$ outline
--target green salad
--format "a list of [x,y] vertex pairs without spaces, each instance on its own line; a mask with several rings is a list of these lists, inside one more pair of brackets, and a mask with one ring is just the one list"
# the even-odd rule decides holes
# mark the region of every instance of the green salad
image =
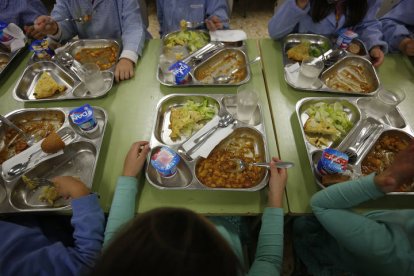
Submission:
[[201,48],[208,43],[210,39],[208,34],[206,32],[186,30],[183,30],[176,33],[167,36],[164,42],[164,46],[168,48],[171,48],[175,46],[185,46],[187,47],[189,52],[191,53]]
[[173,140],[179,139],[183,136],[189,137],[194,132],[200,129],[210,120],[217,114],[217,107],[213,106],[210,106],[207,99],[206,99],[201,102],[196,102],[192,100],[187,100],[184,105],[179,107],[175,107],[171,109],[170,123],[170,127],[171,131],[170,138]]

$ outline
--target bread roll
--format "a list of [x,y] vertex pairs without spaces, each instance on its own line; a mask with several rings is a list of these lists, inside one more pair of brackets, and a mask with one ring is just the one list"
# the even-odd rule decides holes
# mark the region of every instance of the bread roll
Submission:
[[46,153],[55,153],[59,151],[60,150],[64,149],[65,145],[65,144],[61,138],[57,133],[53,131],[45,138],[41,144],[41,146],[42,150]]

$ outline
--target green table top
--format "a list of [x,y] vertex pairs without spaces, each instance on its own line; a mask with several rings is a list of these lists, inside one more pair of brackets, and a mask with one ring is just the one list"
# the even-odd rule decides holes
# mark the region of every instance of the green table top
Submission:
[[[50,107],[75,107],[87,103],[104,108],[108,113],[109,119],[98,162],[92,187],[94,191],[99,193],[101,204],[105,211],[109,211],[117,179],[122,170],[125,155],[133,141],[150,139],[155,116],[155,108],[160,98],[173,93],[228,94],[233,94],[237,91],[237,87],[185,87],[175,88],[162,86],[156,79],[156,73],[160,44],[160,40],[155,39],[148,42],[135,71],[135,77],[131,80],[115,84],[107,96],[101,99],[89,100],[72,100],[37,103],[24,103],[15,101],[12,96],[13,89],[18,79],[24,70],[28,60],[28,54],[24,55],[15,61],[6,73],[0,80],[0,114],[5,114],[14,110],[23,108]],[[141,187],[141,192],[137,202],[137,212],[144,212],[151,209],[164,206],[177,207],[185,207],[203,214],[216,214],[249,215],[261,213],[267,202],[267,189],[255,192],[213,191],[189,190],[157,190],[142,177],[140,182],[145,182]],[[252,72],[251,82],[259,93],[263,111],[269,151],[272,156],[278,156],[278,152],[261,68],[256,64],[251,66]],[[251,58],[260,54],[257,40],[248,40],[247,44],[248,54]],[[287,203],[285,209],[287,213]]]
[[[297,164],[294,168],[289,169],[288,182],[286,190],[289,209],[290,214],[297,214],[310,213],[311,209],[309,203],[311,198],[319,189],[314,179],[309,162],[299,123],[296,115],[295,108],[297,102],[301,99],[307,97],[320,97],[333,96],[328,93],[314,92],[307,92],[293,89],[285,82],[284,75],[281,43],[268,39],[262,39],[260,42],[260,47],[263,63],[264,73],[273,120],[277,136],[277,141],[280,157],[284,160],[292,161]],[[387,55],[383,65],[377,70],[381,84],[387,87],[397,86],[406,88],[406,98],[399,106],[400,110],[405,117],[410,126],[414,126],[414,109],[412,108],[414,101],[414,68],[409,59],[401,55]],[[390,195],[378,200],[368,202],[358,207],[360,211],[383,208],[414,208],[414,202],[412,196],[407,195],[403,196]]]

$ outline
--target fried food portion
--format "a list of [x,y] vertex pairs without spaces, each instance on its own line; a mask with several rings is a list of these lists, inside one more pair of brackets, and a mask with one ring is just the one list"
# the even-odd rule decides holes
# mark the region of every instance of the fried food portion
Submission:
[[49,73],[45,72],[43,72],[36,85],[34,95],[36,99],[48,98],[58,93],[62,92],[66,90],[66,86],[58,84]]
[[59,135],[54,131],[53,131],[45,138],[41,144],[41,146],[42,150],[46,153],[55,153],[65,148],[65,144]]
[[24,183],[29,190],[32,190],[38,187],[38,183],[32,179],[31,179],[25,175],[23,175],[22,178],[23,183]]
[[302,42],[295,46],[291,48],[287,51],[287,55],[289,59],[293,59],[293,60],[301,62],[303,60],[307,58],[309,58],[309,53],[310,43],[307,41],[303,42]]

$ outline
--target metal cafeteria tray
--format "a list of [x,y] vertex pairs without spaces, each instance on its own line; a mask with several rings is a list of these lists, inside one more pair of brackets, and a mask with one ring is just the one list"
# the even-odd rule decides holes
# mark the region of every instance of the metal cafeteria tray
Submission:
[[[364,133],[371,127],[372,132],[362,144],[360,150],[358,150],[356,160],[348,164],[349,171],[352,171],[351,177],[358,177],[362,175],[362,169],[361,165],[369,152],[381,136],[386,133],[398,133],[398,135],[404,136],[408,139],[414,138],[414,133],[397,107],[384,117],[380,118],[369,117],[364,110],[364,102],[371,99],[363,97],[309,97],[298,101],[296,105],[296,112],[301,127],[302,137],[305,143],[307,153],[311,167],[318,185],[323,188],[326,186],[322,185],[320,174],[316,171],[316,166],[321,156],[322,150],[328,147],[335,148],[341,151],[345,150],[359,141],[359,134]],[[348,115],[349,120],[354,123],[353,128],[343,137],[338,140],[331,143],[326,147],[319,148],[313,145],[309,142],[304,130],[304,125],[309,117],[305,112],[309,106],[319,102],[332,103],[339,102],[344,106],[344,110]],[[392,194],[414,194],[414,192],[396,192]]]
[[[333,65],[325,63],[325,67],[320,76],[320,81],[315,82],[315,84],[310,87],[303,87],[298,84],[296,79],[292,76],[298,76],[299,72],[299,66],[290,74],[287,73],[287,67],[293,65],[297,62],[287,57],[287,51],[294,46],[304,41],[309,41],[311,45],[316,45],[322,48],[321,45],[329,45],[332,47],[329,39],[325,36],[312,34],[292,34],[285,37],[283,45],[283,55],[284,73],[285,81],[292,87],[299,90],[327,92],[341,94],[364,96],[374,96],[379,91],[380,83],[377,73],[371,63],[367,58],[368,56],[365,46],[362,41],[358,40],[353,41],[362,47],[361,55],[357,55],[346,51],[347,55],[333,63]],[[350,64],[360,66],[363,71],[363,76],[367,78],[372,89],[367,92],[353,92],[341,91],[327,85],[327,77],[337,72]],[[353,78],[352,72],[345,75],[350,76],[351,83]]]
[[[193,190],[195,189],[206,190],[250,191],[256,191],[261,189],[267,185],[268,177],[268,171],[266,170],[260,182],[255,186],[248,188],[212,188],[201,183],[198,179],[195,171],[197,164],[203,159],[199,156],[193,160],[188,159],[180,149],[182,144],[186,139],[178,141],[173,141],[168,137],[171,132],[169,128],[171,108],[183,105],[188,100],[199,102],[207,99],[209,105],[218,107],[218,115],[222,115],[228,113],[236,115],[236,96],[213,94],[200,95],[194,94],[172,94],[161,99],[158,104],[156,118],[152,132],[150,144],[152,150],[148,157],[148,162],[154,152],[162,146],[166,146],[176,151],[180,155],[181,160],[177,168],[177,174],[171,178],[162,178],[149,162],[146,171],[146,178],[155,188],[164,189]],[[230,136],[237,132],[244,132],[256,137],[256,146],[264,161],[270,162],[270,156],[268,151],[266,134],[260,102],[249,123],[238,122]],[[200,132],[204,133],[208,129],[202,128]]]
[[[95,132],[90,134],[84,132],[77,126],[72,123],[69,117],[69,113],[72,108],[33,108],[16,110],[6,115],[8,119],[19,118],[25,118],[25,116],[34,120],[40,120],[45,116],[55,116],[64,118],[63,124],[57,132],[60,136],[68,135],[69,139],[63,139],[67,144],[64,149],[62,154],[56,155],[50,158],[40,150],[33,155],[34,165],[29,165],[24,174],[30,178],[42,178],[51,179],[54,177],[68,175],[77,177],[90,188],[91,188],[107,122],[108,116],[105,110],[99,107],[93,107],[96,120],[97,120],[99,129]],[[57,200],[53,206],[39,200],[42,186],[30,191],[22,181],[22,175],[11,177],[0,167],[2,178],[0,178],[0,213],[19,212],[30,212],[34,211],[39,212],[69,210],[71,209],[69,201],[61,198]],[[4,126],[0,126],[0,139],[3,141],[5,133]],[[36,157],[40,158],[38,161]]]
[[4,49],[0,48],[0,77],[2,76],[13,60],[18,54],[24,50],[24,48],[22,48],[11,53],[3,50]]

